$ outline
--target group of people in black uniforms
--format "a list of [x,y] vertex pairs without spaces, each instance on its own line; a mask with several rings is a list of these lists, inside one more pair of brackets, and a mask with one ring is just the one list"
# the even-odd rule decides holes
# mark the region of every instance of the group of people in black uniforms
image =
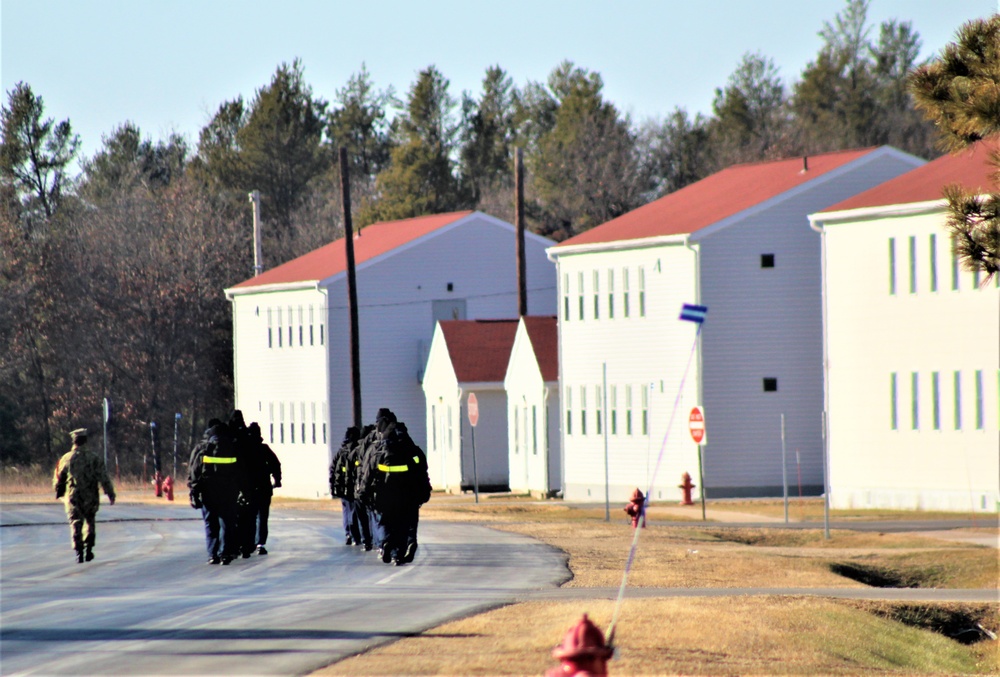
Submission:
[[363,431],[352,425],[346,431],[340,448],[333,457],[329,478],[332,497],[341,499],[346,546],[361,546],[367,551],[375,549],[383,562],[399,566],[412,561],[417,549],[417,531],[420,507],[430,499],[431,489],[425,453],[410,437],[404,424],[387,407],[378,410],[374,425],[365,426]]
[[191,452],[188,483],[191,506],[201,510],[204,521],[209,564],[227,565],[240,556],[247,559],[253,554],[266,555],[269,511],[273,489],[281,486],[281,467],[277,456],[263,441],[259,425],[255,422],[247,426],[241,410],[235,410],[227,423],[212,418],[201,440]]

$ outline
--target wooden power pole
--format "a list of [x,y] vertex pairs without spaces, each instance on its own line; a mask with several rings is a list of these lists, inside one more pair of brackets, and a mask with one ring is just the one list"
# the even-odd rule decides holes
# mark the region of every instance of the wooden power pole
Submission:
[[347,275],[348,307],[350,319],[350,344],[354,424],[359,431],[363,428],[362,415],[361,381],[359,339],[359,328],[353,235],[351,212],[349,171],[346,147],[339,147],[339,158],[344,226],[345,232],[345,247],[347,263]]
[[526,272],[525,249],[524,195],[523,148],[517,148],[515,154],[515,215],[516,237],[516,255],[519,316],[526,316],[528,312]]

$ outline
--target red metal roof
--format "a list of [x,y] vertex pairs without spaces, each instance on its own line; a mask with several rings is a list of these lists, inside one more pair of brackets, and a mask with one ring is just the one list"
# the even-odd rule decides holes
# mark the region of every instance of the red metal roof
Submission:
[[942,189],[945,185],[958,184],[968,191],[983,193],[995,191],[996,187],[990,179],[991,168],[988,163],[990,146],[980,141],[969,149],[955,154],[948,154],[823,210],[828,212],[939,200],[943,197]]
[[484,320],[457,320],[439,321],[444,335],[449,354],[459,382],[503,382],[505,377],[518,325],[518,319],[488,319]]
[[553,316],[524,316],[523,320],[537,360],[543,380],[547,382],[558,380],[558,347],[557,318]]
[[[381,255],[468,216],[472,211],[462,211],[373,224],[362,229],[354,238],[355,263],[360,264]],[[346,256],[345,237],[333,242],[235,285],[233,289],[243,289],[266,285],[316,281],[330,277],[346,270]]]
[[592,244],[691,233],[720,221],[812,180],[876,150],[875,147],[808,156],[808,171],[803,171],[804,159],[800,157],[782,160],[734,165],[603,224],[560,243],[554,249],[572,245]]

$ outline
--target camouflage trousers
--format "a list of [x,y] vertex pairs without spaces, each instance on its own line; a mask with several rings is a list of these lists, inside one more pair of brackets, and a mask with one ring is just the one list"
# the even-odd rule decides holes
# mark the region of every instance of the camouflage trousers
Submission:
[[71,535],[74,549],[78,552],[82,552],[86,549],[92,550],[95,544],[96,538],[96,512],[91,512],[87,513],[75,508],[70,508],[67,512],[71,531]]

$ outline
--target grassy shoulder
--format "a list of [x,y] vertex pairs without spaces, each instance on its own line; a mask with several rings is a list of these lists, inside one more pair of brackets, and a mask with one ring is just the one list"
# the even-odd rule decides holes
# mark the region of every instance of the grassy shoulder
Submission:
[[[997,641],[965,645],[946,635],[955,629],[942,619],[957,619],[958,625],[978,622],[995,631],[1000,627],[1000,605],[920,605],[826,599],[817,597],[731,596],[720,598],[625,599],[615,639],[619,654],[609,667],[613,675],[680,674],[915,675],[1000,673]],[[917,535],[834,531],[827,540],[821,528],[801,530],[723,528],[700,522],[700,511],[689,526],[655,526],[656,507],[652,508],[653,525],[642,532],[628,585],[639,587],[864,587],[866,583],[842,574],[845,567],[858,566],[896,574],[913,586],[996,589],[1000,573],[996,549],[949,543]],[[610,623],[614,603],[595,599],[588,602],[535,602],[512,605],[453,622],[339,662],[316,673],[322,675],[540,674],[556,664],[549,653],[584,611],[603,629]],[[634,533],[617,514],[614,522],[604,522],[605,510],[523,499],[474,503],[454,497],[439,497],[424,508],[422,518],[475,522],[539,539],[567,552],[573,577],[566,585],[575,588],[618,586]],[[915,618],[933,618],[936,622],[915,622]],[[910,512],[909,518],[926,518]]]

